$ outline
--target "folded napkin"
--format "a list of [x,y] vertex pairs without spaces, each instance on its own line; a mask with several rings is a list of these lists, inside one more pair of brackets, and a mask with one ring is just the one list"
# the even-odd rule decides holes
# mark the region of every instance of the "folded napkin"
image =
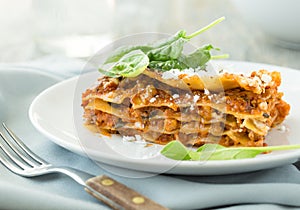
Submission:
[[[234,210],[247,209],[300,209],[300,173],[294,165],[287,165],[277,168],[241,174],[214,176],[190,176],[168,175],[150,175],[146,178],[128,178],[125,174],[129,171],[125,169],[107,170],[106,166],[97,164],[88,158],[77,155],[53,143],[48,139],[37,132],[28,119],[27,114],[19,115],[14,114],[16,109],[13,105],[8,107],[5,117],[0,115],[0,120],[7,120],[10,116],[14,116],[14,120],[10,120],[10,125],[13,129],[18,130],[18,134],[32,149],[46,160],[55,165],[65,165],[80,169],[96,175],[106,174],[125,184],[163,205],[172,209],[202,209],[209,208]],[[85,192],[82,188],[67,177],[56,174],[27,179],[13,174],[0,164],[0,209],[84,209],[88,210],[97,209],[109,209]],[[80,73],[85,61],[63,58],[50,57],[21,65],[27,68],[36,68],[64,78]],[[24,98],[23,104],[25,112],[35,95]],[[36,88],[33,80],[31,88]],[[118,170],[118,174],[110,172]],[[17,95],[14,97],[22,97]]]

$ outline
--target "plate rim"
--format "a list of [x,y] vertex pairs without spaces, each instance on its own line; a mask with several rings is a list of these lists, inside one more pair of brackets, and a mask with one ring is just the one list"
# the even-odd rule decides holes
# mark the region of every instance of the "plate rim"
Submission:
[[7,65],[1,64],[0,67],[0,71],[3,72],[18,72],[34,74],[38,75],[42,75],[46,77],[49,77],[55,80],[59,83],[62,81],[63,81],[63,77],[56,75],[52,73],[47,70],[46,72],[45,69],[40,68],[36,67],[25,66],[19,65]]

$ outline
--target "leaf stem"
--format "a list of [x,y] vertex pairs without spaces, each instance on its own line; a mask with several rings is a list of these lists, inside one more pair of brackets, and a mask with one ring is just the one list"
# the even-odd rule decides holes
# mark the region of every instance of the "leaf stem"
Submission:
[[212,54],[211,59],[222,59],[229,58],[229,54],[223,54],[221,55],[213,55]]
[[185,36],[185,38],[190,39],[202,33],[215,25],[223,21],[224,19],[225,21],[225,17],[222,17],[214,21],[208,25],[193,33],[187,36]]
[[253,150],[265,152],[270,151],[276,151],[287,150],[300,149],[300,144],[296,144],[294,145],[283,145],[275,146],[259,147],[241,147],[225,148],[228,149],[234,150],[237,149],[248,150],[252,150],[253,152]]

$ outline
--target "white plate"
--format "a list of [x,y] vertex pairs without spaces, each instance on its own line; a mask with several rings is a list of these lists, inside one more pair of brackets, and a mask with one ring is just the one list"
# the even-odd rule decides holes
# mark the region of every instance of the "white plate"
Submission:
[[[83,155],[87,155],[94,160],[104,163],[129,169],[157,173],[163,173],[193,175],[217,175],[246,172],[270,168],[292,163],[297,161],[300,156],[300,150],[294,150],[277,152],[273,152],[269,154],[260,155],[252,159],[217,161],[176,161],[168,159],[159,154],[161,146],[157,145],[145,147],[143,143],[133,143],[123,142],[119,136],[115,135],[111,138],[93,134],[82,126],[83,122],[82,118],[81,93],[95,82],[97,77],[99,77],[99,72],[95,72],[84,74],[79,77],[72,78],[59,83],[49,88],[36,97],[31,106],[29,112],[30,120],[37,129],[57,144],[76,153]],[[300,110],[298,110],[300,89],[300,84],[298,80],[300,77],[300,71],[294,70],[287,68],[263,64],[231,61],[224,61],[216,63],[218,66],[225,67],[238,72],[242,72],[263,69],[280,71],[282,75],[282,84],[279,90],[285,93],[284,98],[291,106],[291,111],[284,124],[289,130],[284,132],[274,129],[270,132],[267,138],[268,145],[293,144],[300,144]]]

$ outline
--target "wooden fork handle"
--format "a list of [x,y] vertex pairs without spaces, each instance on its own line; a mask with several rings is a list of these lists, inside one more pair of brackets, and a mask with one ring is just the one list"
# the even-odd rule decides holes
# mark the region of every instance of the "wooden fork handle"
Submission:
[[[114,202],[125,209],[132,210],[166,210],[168,209],[144,196],[115,180],[107,176],[103,175],[101,176],[93,177],[86,181],[87,186],[88,186],[110,200]],[[114,209],[120,209],[115,205],[113,205],[109,202],[108,202],[100,196],[90,190],[87,187],[85,190],[90,194],[102,202]]]

